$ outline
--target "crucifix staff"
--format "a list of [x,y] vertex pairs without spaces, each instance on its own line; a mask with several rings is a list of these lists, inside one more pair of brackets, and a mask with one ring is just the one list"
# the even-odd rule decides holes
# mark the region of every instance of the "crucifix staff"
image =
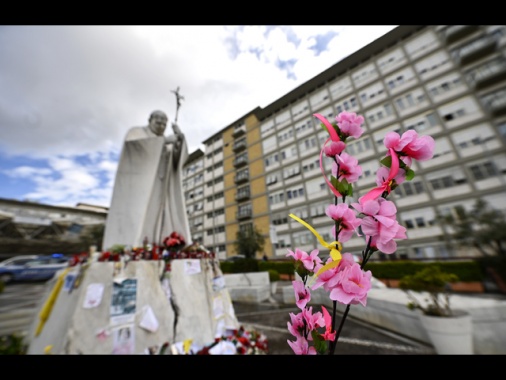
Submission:
[[176,110],[175,119],[175,123],[177,123],[178,113],[178,111],[181,105],[181,100],[182,100],[185,98],[179,94],[179,85],[175,91],[174,90],[170,91],[173,92],[175,94],[176,98]]

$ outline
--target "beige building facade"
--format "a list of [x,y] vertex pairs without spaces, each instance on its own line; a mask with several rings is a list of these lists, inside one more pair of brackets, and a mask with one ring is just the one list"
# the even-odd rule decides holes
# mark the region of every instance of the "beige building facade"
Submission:
[[[264,108],[258,107],[203,141],[206,150],[194,152],[186,163],[183,186],[193,238],[217,253],[220,258],[237,254],[234,249],[235,234],[241,228],[257,227],[266,238],[265,252],[269,258],[285,258],[288,249],[300,248],[309,252],[315,248],[323,249],[311,232],[288,216],[292,213],[307,221],[329,242],[332,224],[325,214],[325,207],[333,201],[333,196],[325,183],[319,168],[319,152],[327,134],[313,114],[320,113],[332,121],[337,114],[345,110],[365,116],[363,136],[347,143],[347,152],[358,159],[363,172],[354,189],[355,200],[375,186],[375,175],[385,151],[382,141],[388,131],[404,132],[413,128],[420,135],[431,135],[436,142],[433,160],[414,164],[415,178],[399,186],[390,197],[398,209],[398,221],[407,228],[408,240],[398,241],[398,251],[390,257],[417,259],[450,258],[476,255],[473,251],[460,249],[451,238],[451,230],[438,222],[437,216],[452,213],[459,204],[470,210],[479,197],[497,209],[506,212],[506,25],[468,25],[422,26],[400,26],[329,68]],[[356,237],[346,243],[344,251],[359,254],[364,247],[364,240]],[[256,252],[259,259],[264,252]]]

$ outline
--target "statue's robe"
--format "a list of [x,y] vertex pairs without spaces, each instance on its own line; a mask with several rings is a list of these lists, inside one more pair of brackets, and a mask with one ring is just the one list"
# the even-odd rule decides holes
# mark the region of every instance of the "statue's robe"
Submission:
[[173,165],[174,156],[173,152],[174,148],[173,144],[166,144],[166,136],[157,136],[147,127],[135,127],[130,129],[125,138],[119,162],[114,185],[111,204],[107,217],[102,249],[104,251],[110,249],[114,244],[126,245],[133,248],[142,246],[145,238],[149,244],[162,244],[163,239],[175,231],[184,236],[187,244],[191,244],[191,237],[182,184],[183,165],[188,157],[188,150],[186,140],[183,136],[179,159],[177,165]]

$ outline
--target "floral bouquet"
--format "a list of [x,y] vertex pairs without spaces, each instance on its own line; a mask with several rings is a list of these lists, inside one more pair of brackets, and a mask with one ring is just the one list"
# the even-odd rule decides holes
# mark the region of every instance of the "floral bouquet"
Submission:
[[200,355],[227,354],[240,355],[264,355],[268,353],[268,341],[265,335],[254,330],[249,330],[240,325],[240,329],[229,330],[222,336],[215,339],[214,343],[203,348],[195,354]]
[[266,355],[268,352],[268,341],[265,335],[254,330],[244,328],[242,325],[237,329],[228,329],[221,337],[216,337],[212,343],[205,345],[197,345],[193,343],[193,339],[188,339],[182,342],[171,344],[166,341],[161,347],[155,346],[146,350],[146,354],[155,355],[163,355],[167,354],[178,355]]
[[[400,135],[395,132],[389,132],[384,139],[384,144],[387,149],[386,155],[380,162],[381,166],[376,173],[376,186],[356,201],[348,205],[345,198],[353,196],[353,183],[357,181],[362,172],[357,159],[344,152],[348,138],[359,138],[363,132],[361,126],[364,121],[363,116],[344,111],[336,117],[336,123],[332,124],[320,114],[314,114],[322,123],[322,127],[327,130],[330,136],[325,142],[320,152],[320,168],[326,182],[334,196],[334,202],[326,207],[326,214],[333,222],[331,233],[336,240],[328,244],[311,225],[294,215],[288,215],[307,228],[315,235],[322,246],[329,251],[329,257],[324,261],[319,256],[319,250],[315,249],[308,253],[297,248],[286,255],[293,258],[295,271],[300,278],[292,282],[295,294],[296,306],[302,310],[299,314],[289,313],[288,331],[295,337],[295,341],[287,341],[295,354],[303,355],[314,354],[333,354],[345,321],[352,305],[360,304],[365,307],[367,303],[367,296],[371,286],[372,272],[363,270],[374,252],[380,251],[386,254],[393,254],[397,248],[396,240],[406,239],[406,229],[396,221],[396,205],[387,199],[393,189],[403,182],[412,180],[415,174],[411,168],[412,160],[424,161],[432,158],[435,142],[431,136],[418,136],[416,131],[410,130]],[[321,312],[307,306],[311,299],[311,291],[321,287],[328,293],[333,305],[331,313],[322,305]],[[360,262],[356,262],[350,252],[343,252],[342,243],[349,241],[355,233],[365,238],[365,245]],[[324,156],[332,160],[330,181],[324,171],[322,162]],[[347,305],[336,330],[337,303]]]
[[186,243],[184,236],[183,236],[175,231],[163,240],[163,245],[168,251],[173,253],[179,251],[185,247]]

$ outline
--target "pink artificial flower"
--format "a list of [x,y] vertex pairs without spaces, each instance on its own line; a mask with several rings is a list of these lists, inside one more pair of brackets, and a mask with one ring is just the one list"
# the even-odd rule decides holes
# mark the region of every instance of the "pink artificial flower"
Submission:
[[[313,314],[312,306],[308,308],[304,308],[302,311],[303,318],[306,324],[306,328],[308,332],[309,331],[315,330],[320,327],[324,327],[325,325],[325,321],[323,316],[321,312],[317,312]],[[309,335],[308,339],[312,341],[312,338],[310,334]]]
[[366,307],[367,299],[367,294],[371,287],[371,280],[372,275],[371,271],[364,272],[358,263],[355,263],[351,266],[346,266],[341,272],[341,280],[337,286],[330,293],[330,299],[331,299],[346,305],[359,303]]
[[331,139],[332,141],[336,142],[340,141],[338,134],[335,129],[332,125],[323,115],[315,113],[317,114],[312,114],[317,118],[324,124],[328,131]]
[[319,255],[319,250],[317,249],[313,249],[309,255],[303,255],[302,262],[305,268],[309,271],[314,271],[314,269],[316,265],[321,263],[321,258],[319,258],[318,253]]
[[324,334],[322,334],[323,339],[329,341],[334,341],[336,335],[336,331],[332,332],[332,321],[331,317],[326,308],[322,305],[321,308],[322,308],[323,316],[325,323],[325,330]]
[[304,337],[300,336],[299,336],[295,342],[293,342],[289,340],[287,340],[287,342],[292,349],[296,355],[316,355],[317,353],[316,349],[312,346],[310,347],[308,342]]
[[[392,161],[390,169],[386,169],[387,171],[387,175],[383,177],[383,181],[378,182],[378,187],[372,189],[359,200],[360,204],[366,202],[364,201],[376,199],[381,196],[385,192],[390,194],[395,178],[397,178],[401,169],[399,167],[399,159],[393,148],[389,148],[389,153],[392,159]],[[380,172],[382,168],[377,171]],[[404,172],[404,170],[401,171]]]
[[309,254],[306,252],[297,248],[294,252],[289,250],[289,252],[286,257],[292,256],[296,261],[300,261],[308,271],[313,271],[316,265],[321,263],[321,259],[318,256],[319,252],[318,249],[315,249]]
[[340,242],[344,242],[348,241],[352,237],[354,232],[361,225],[361,220],[356,218],[354,211],[350,209],[346,203],[341,203],[337,205],[329,205],[326,210],[326,215],[338,222],[339,229],[337,234],[336,231],[336,226],[334,225],[331,230],[332,234],[337,240],[338,236]]
[[397,223],[396,226],[396,232],[391,240],[385,240],[380,234],[371,236],[371,247],[376,248],[386,254],[394,253],[397,249],[397,244],[394,239],[407,239],[406,232],[406,228],[402,226]]
[[290,250],[288,250],[288,252],[286,255],[286,257],[293,257],[295,261],[302,261],[304,254],[307,256],[307,253],[297,248],[294,252]]
[[351,266],[356,263],[356,262],[352,254],[348,252],[346,252],[342,254],[341,260],[338,266],[338,269],[341,270],[347,267]]
[[[323,272],[317,276],[315,282],[311,287],[312,290],[314,290],[322,286],[323,286],[324,290],[328,292],[337,284],[338,280],[338,266],[334,267],[336,268],[331,268]],[[317,273],[323,265],[321,264],[317,267],[315,267],[314,273]],[[330,256],[325,264],[329,263],[334,260]]]
[[302,336],[305,331],[305,326],[302,312],[301,312],[297,314],[292,313],[288,313],[291,319],[291,323],[287,322],[288,329],[291,334],[296,337]]
[[296,301],[296,305],[301,309],[304,309],[306,305],[310,300],[311,296],[310,292],[306,289],[305,285],[302,281],[298,280],[296,281],[292,281],[292,284],[294,289]]
[[363,232],[367,238],[372,237],[371,245],[386,254],[390,254],[396,251],[397,245],[394,239],[403,239],[407,238],[405,234],[406,229],[398,224],[396,217],[397,210],[394,203],[383,198],[368,200],[358,203],[352,203],[352,205],[357,211],[366,215],[362,220],[361,227]]
[[334,157],[339,154],[345,149],[346,145],[344,142],[340,141],[337,142],[331,141],[330,144],[324,146],[324,152],[327,157]]
[[[389,178],[390,170],[390,169],[384,166],[383,166],[378,169],[378,170],[376,174],[376,184],[381,187],[383,183]],[[393,177],[392,181],[394,181],[398,185],[402,184],[405,181],[406,177],[406,173],[404,169],[399,169],[397,174]]]
[[338,179],[345,178],[349,184],[357,181],[359,177],[362,173],[362,169],[360,165],[358,165],[358,160],[344,152],[337,156],[336,157],[337,162],[333,162],[332,167],[332,175]]
[[[355,261],[351,253],[346,252],[341,255],[341,259],[338,265],[334,268],[332,268],[323,272],[316,278],[315,283],[311,287],[311,291],[323,286],[325,291],[330,292],[333,288],[337,286],[340,280],[341,272],[344,268],[355,264]],[[331,262],[332,258],[327,259],[327,263]],[[319,268],[315,268],[315,274]]]
[[346,136],[351,136],[355,138],[359,138],[363,133],[363,129],[360,127],[364,120],[363,116],[351,112],[343,111],[336,116],[336,121],[342,134]]
[[387,149],[392,148],[397,152],[402,153],[401,157],[407,166],[411,166],[411,160],[414,159],[420,161],[425,161],[432,158],[435,145],[435,140],[430,136],[418,136],[417,132],[413,130],[408,130],[402,134],[402,136],[395,132],[389,132],[384,139],[384,144]]

